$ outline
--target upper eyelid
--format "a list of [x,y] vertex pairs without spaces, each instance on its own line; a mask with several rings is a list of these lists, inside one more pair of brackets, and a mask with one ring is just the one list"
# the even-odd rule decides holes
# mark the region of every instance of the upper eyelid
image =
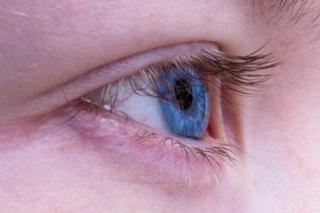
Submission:
[[[200,81],[207,85],[212,79],[213,81],[211,86],[215,86],[217,80],[222,81],[225,89],[230,89],[238,93],[245,94],[250,94],[257,87],[262,86],[264,82],[268,80],[270,75],[257,72],[258,71],[272,68],[280,64],[272,54],[266,54],[260,53],[262,48],[261,48],[246,56],[229,56],[217,50],[211,52],[203,50],[201,52],[191,55],[177,56],[171,59],[152,64],[146,67],[138,72],[114,82],[104,85],[80,98],[82,101],[93,104],[101,108],[108,106],[111,111],[117,99],[117,90],[121,87],[123,82],[127,81],[131,87],[132,91],[137,94],[161,98],[165,98],[158,95],[157,88],[153,85],[157,85],[157,82],[162,82],[164,81],[158,74],[164,70],[170,69],[173,65],[173,70],[177,69],[175,73],[179,71],[193,67],[198,70],[199,77],[189,80],[196,81]],[[106,95],[109,99],[105,100]]]
[[[158,66],[172,64],[173,62],[178,63],[188,63],[194,59],[197,61],[201,61],[201,57],[209,57],[205,59],[212,61],[210,57],[215,57],[214,63],[221,61],[225,62],[226,64],[213,65],[232,73],[234,71],[231,67],[236,65],[242,68],[235,71],[248,72],[256,71],[262,69],[268,69],[278,65],[279,63],[272,53],[265,54],[261,53],[262,47],[255,51],[245,56],[239,56],[227,55],[223,52],[219,52],[218,47],[216,44],[208,42],[192,42],[184,44],[186,43],[156,49],[141,53],[135,55],[96,69],[80,77],[78,82],[74,83],[79,84],[79,88],[86,88],[82,94],[83,95],[102,86],[125,78],[137,72],[142,71],[158,70]],[[64,89],[64,95],[66,95],[66,89]],[[121,72],[121,76],[117,74]],[[256,84],[257,82],[249,82]],[[86,85],[87,85],[91,88],[87,88]],[[78,85],[72,85],[73,87]]]
[[[137,72],[153,64],[168,60],[178,56],[191,55],[205,51],[217,52],[217,44],[210,42],[189,42],[160,48],[141,53],[135,55],[101,67],[90,71],[76,79],[51,91],[43,94],[30,102],[31,103],[25,107],[29,115],[38,115],[43,113],[47,113],[65,105],[107,84],[128,76],[132,73]],[[242,56],[237,58],[243,58]],[[40,105],[41,109],[38,109]]]
[[[217,48],[214,42],[189,42],[187,43],[182,43],[154,49],[133,55],[105,65],[90,70],[84,74],[70,81],[51,90],[44,92],[27,103],[25,107],[29,114],[39,114],[39,106],[43,107],[42,113],[49,112],[70,102],[104,85],[125,77],[146,67],[151,64],[170,59],[178,55],[183,55],[190,54],[202,51],[204,49],[209,50]],[[37,106],[38,110],[34,111],[35,106]]]
[[[218,47],[214,43],[208,42],[192,42],[188,43],[185,43],[173,45],[168,46],[154,49],[140,53],[134,55],[120,60],[110,64],[97,69],[92,72],[96,72],[96,75],[105,79],[103,84],[111,83],[109,82],[115,81],[128,76],[134,72],[141,70],[148,66],[159,62],[166,61],[178,56],[183,55],[189,55],[201,52],[204,49],[209,51],[212,50],[216,50]],[[121,77],[115,75],[120,72],[122,73]],[[98,78],[94,80],[99,80]]]

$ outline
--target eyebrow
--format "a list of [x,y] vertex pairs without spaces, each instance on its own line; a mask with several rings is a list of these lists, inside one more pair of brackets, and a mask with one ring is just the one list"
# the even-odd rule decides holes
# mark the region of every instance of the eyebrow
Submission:
[[303,25],[309,29],[313,29],[320,25],[320,9],[318,5],[316,5],[316,1],[312,0],[249,0],[253,6],[255,10],[258,10],[259,14],[267,23],[272,24],[276,24],[285,22],[289,24],[288,27],[293,27],[299,25]]

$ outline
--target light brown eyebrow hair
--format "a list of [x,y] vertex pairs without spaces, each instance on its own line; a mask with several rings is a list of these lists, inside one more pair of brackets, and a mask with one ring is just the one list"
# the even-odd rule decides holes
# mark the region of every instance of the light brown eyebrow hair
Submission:
[[271,24],[275,24],[282,23],[286,22],[288,27],[294,27],[302,23],[307,29],[305,30],[311,30],[317,28],[320,24],[320,7],[319,9],[320,4],[317,5],[317,0],[249,0],[254,8],[258,13],[267,23]]

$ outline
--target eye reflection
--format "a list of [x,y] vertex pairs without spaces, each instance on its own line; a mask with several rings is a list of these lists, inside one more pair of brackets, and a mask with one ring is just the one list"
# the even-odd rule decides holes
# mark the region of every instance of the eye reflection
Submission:
[[159,92],[164,98],[159,100],[162,116],[169,130],[174,133],[181,136],[199,139],[203,138],[208,125],[210,103],[209,96],[209,92],[204,82],[200,81],[196,70],[193,67],[179,68],[172,66],[160,73],[161,81],[157,82],[157,88]]

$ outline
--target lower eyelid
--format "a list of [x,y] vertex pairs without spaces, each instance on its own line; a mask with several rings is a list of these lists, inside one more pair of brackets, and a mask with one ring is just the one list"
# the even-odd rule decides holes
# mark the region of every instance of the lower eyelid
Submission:
[[[230,159],[225,159],[221,156],[213,156],[211,166],[208,162],[200,153],[193,153],[189,152],[188,156],[179,145],[170,140],[163,140],[164,136],[153,133],[140,125],[122,120],[125,118],[114,116],[112,118],[106,117],[100,112],[96,113],[85,110],[81,110],[78,114],[68,121],[68,125],[80,136],[81,140],[85,143],[101,156],[109,167],[118,166],[119,174],[124,174],[119,178],[123,181],[135,183],[154,184],[164,186],[169,185],[173,185],[181,187],[189,187],[193,186],[197,188],[202,186],[206,187],[209,185],[216,184],[216,180],[223,174],[223,168]],[[217,141],[210,142],[217,145]]]

